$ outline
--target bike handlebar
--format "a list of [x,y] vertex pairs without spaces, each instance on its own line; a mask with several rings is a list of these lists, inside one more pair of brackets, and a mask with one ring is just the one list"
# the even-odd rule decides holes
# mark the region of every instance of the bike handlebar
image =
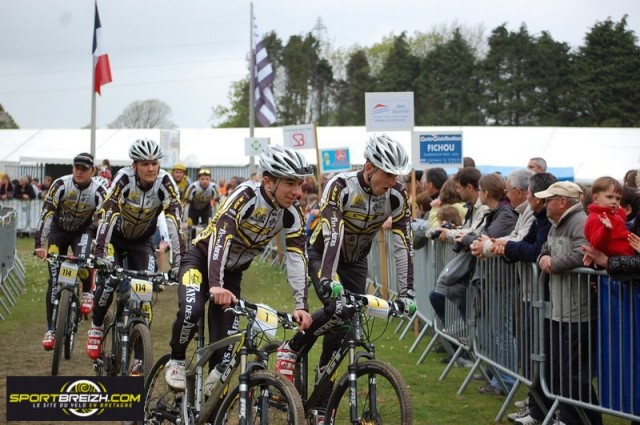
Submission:
[[[245,315],[250,315],[256,312],[261,305],[254,304],[242,298],[238,298],[237,302],[231,307],[228,307],[225,311],[231,312],[238,316]],[[278,317],[280,323],[284,328],[289,329],[296,329],[298,325],[294,320],[292,315],[286,312],[281,312],[274,309]]]

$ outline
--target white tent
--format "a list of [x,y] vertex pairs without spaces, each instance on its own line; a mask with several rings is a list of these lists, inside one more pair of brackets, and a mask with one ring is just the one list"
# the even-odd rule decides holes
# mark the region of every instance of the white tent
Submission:
[[[446,131],[463,132],[463,155],[472,157],[478,166],[497,167],[525,167],[530,157],[544,157],[550,167],[572,167],[575,180],[587,183],[600,176],[609,175],[621,179],[627,170],[640,168],[640,129],[630,128],[491,127],[417,127],[415,131]],[[4,163],[47,163],[70,164],[72,159],[77,153],[90,150],[90,129],[53,130],[0,130],[0,172]],[[250,135],[247,128],[225,129],[180,129],[180,160],[190,167],[211,166],[246,166],[250,159],[244,155],[244,139]],[[159,140],[161,130],[153,129],[144,130],[128,129],[118,130],[98,129],[96,137],[96,157],[98,161],[107,158],[114,165],[129,165],[128,148],[132,141],[138,138],[148,138]],[[368,135],[364,127],[318,127],[317,132],[319,149],[349,147],[352,164],[361,164],[365,145]],[[272,144],[283,144],[282,128],[256,128],[254,137],[269,137]],[[397,139],[411,152],[411,132],[390,132],[389,135]],[[307,150],[305,154],[311,163],[316,163],[315,151]]]

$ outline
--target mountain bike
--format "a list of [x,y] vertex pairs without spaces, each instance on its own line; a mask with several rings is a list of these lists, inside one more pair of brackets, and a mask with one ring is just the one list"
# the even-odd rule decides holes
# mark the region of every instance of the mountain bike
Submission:
[[[306,417],[310,424],[315,425],[322,414],[316,407],[323,394],[333,386],[324,414],[324,424],[394,424],[413,425],[412,402],[408,389],[400,373],[390,365],[375,359],[375,347],[371,338],[373,327],[372,318],[388,319],[392,317],[402,317],[404,313],[397,304],[371,295],[361,295],[345,291],[344,296],[335,301],[342,304],[342,311],[347,313],[339,317],[334,315],[333,319],[317,332],[313,339],[306,343],[300,351],[296,361],[294,383],[302,398]],[[349,331],[341,345],[333,354],[326,367],[317,370],[313,391],[309,394],[309,363],[308,354],[318,337],[340,329]],[[274,363],[277,346],[275,342],[263,348],[270,353],[270,364]],[[336,381],[336,374],[339,366],[346,361],[348,370]]]
[[107,313],[104,323],[105,332],[102,342],[102,351],[100,357],[94,361],[93,367],[97,376],[141,376],[146,377],[153,363],[153,353],[151,337],[149,326],[152,319],[152,308],[154,296],[154,286],[169,282],[166,273],[128,270],[121,267],[116,267],[109,271],[103,267],[97,271],[100,279],[109,278],[118,281],[115,291],[115,312],[111,311]]
[[55,273],[53,285],[53,307],[52,318],[54,326],[53,332],[55,339],[51,372],[52,376],[58,375],[62,351],[64,351],[64,358],[68,361],[71,357],[74,349],[78,327],[83,318],[80,311],[82,284],[77,276],[81,269],[91,270],[93,266],[92,261],[88,259],[56,254],[47,254],[47,259]]
[[[279,326],[290,329],[296,326],[289,314],[278,312],[265,305],[253,304],[240,298],[234,307],[227,309],[237,316],[246,316],[246,326],[237,332],[209,345],[204,344],[204,314],[198,323],[197,346],[192,360],[186,369],[186,388],[184,392],[176,392],[167,385],[165,379],[165,367],[170,358],[169,352],[156,361],[145,383],[145,424],[177,424],[186,425],[210,423],[212,417],[215,425],[226,424],[276,424],[303,424],[304,414],[300,397],[292,384],[280,375],[266,369],[267,355],[258,347],[265,334],[272,337]],[[234,348],[230,361],[225,364],[217,384],[207,398],[204,388],[205,377],[204,368],[216,351],[232,344]],[[234,375],[238,375],[238,384],[234,386]]]

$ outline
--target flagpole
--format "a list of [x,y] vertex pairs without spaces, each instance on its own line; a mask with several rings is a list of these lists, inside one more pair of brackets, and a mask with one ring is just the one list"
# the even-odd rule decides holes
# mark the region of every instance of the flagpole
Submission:
[[[250,138],[254,138],[255,114],[254,108],[255,100],[255,68],[254,35],[254,30],[253,3],[250,1],[250,66],[249,109],[249,124]],[[250,169],[250,176],[255,170],[254,156],[251,154],[249,167]]]
[[[91,54],[92,60],[92,66],[91,70],[92,74],[92,83],[91,87],[92,97],[91,127],[91,133],[90,152],[95,158],[96,154],[96,93],[94,88],[95,86],[95,70],[97,59],[93,53]],[[94,10],[97,10],[97,0],[94,0]]]

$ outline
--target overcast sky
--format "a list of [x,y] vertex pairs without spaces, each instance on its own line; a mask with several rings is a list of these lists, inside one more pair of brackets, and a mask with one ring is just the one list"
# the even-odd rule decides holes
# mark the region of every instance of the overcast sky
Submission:
[[[98,5],[114,82],[102,87],[102,96],[97,99],[97,127],[106,127],[133,101],[156,98],[166,102],[172,109],[174,123],[183,128],[210,127],[211,109],[217,105],[227,105],[230,83],[247,76],[246,58],[249,47],[249,0],[99,0]],[[320,17],[326,29],[327,40],[337,47],[370,46],[390,34],[425,32],[437,26],[456,23],[470,27],[482,25],[486,37],[496,27],[506,22],[509,29],[515,31],[525,22],[532,36],[548,30],[556,41],[566,42],[574,48],[582,45],[584,36],[596,22],[610,18],[617,22],[628,14],[628,27],[640,35],[640,0],[481,0],[325,0],[321,1],[289,0],[254,0],[254,11],[260,33],[275,31],[285,44],[290,35],[310,33]],[[21,128],[81,128],[91,121],[92,47],[94,8],[92,0],[18,0],[0,2],[0,103]]]

